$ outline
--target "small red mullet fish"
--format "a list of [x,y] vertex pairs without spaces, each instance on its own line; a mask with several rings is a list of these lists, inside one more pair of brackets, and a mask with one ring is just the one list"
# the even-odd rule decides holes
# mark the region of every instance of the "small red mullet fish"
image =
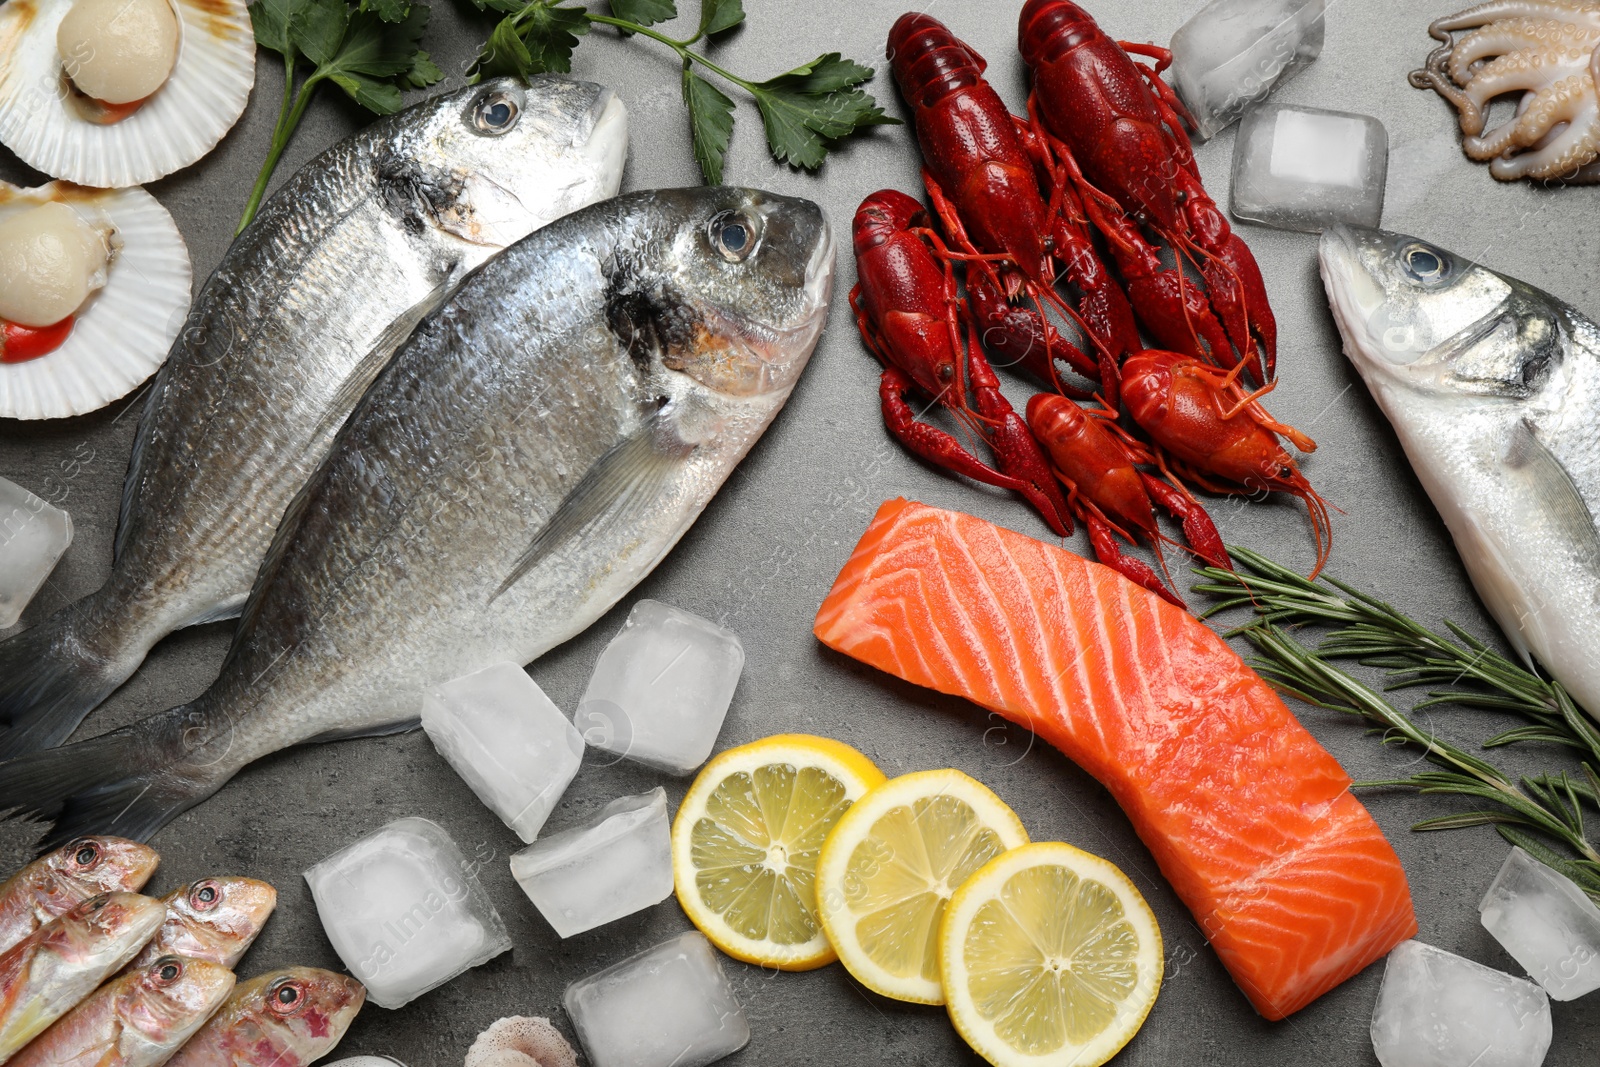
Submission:
[[157,852],[148,846],[118,837],[95,836],[75,839],[23,868],[0,887],[0,953],[8,950],[43,925],[70,910],[88,897],[107,892],[138,892],[149,879],[160,862]]
[[11,1061],[17,1067],[160,1067],[191,1037],[224,1002],[235,985],[235,976],[226,966],[210,961],[166,955],[143,967],[130,971],[104,986],[34,1040]]
[[0,1065],[8,1061],[21,1049],[88,996],[108,977],[127,964],[162,923],[166,910],[158,900],[136,894],[119,892],[94,896],[40,928],[0,956]]
[[142,967],[167,954],[212,961],[232,969],[257,937],[276,906],[277,893],[271,885],[255,879],[228,876],[205,879],[176,889],[160,899],[166,910],[166,919],[155,935],[134,960],[131,967]]
[[304,1067],[327,1054],[336,1046],[365,1002],[366,989],[353,978],[330,971],[303,967],[293,967],[267,973],[238,986],[226,1004],[169,1062],[168,1067]]

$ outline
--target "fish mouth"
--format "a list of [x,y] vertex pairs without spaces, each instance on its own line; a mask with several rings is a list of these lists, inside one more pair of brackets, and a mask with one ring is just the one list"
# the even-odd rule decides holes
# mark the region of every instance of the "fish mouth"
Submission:
[[1379,272],[1398,245],[1415,239],[1378,229],[1337,223],[1324,231],[1318,243],[1319,268],[1333,316],[1343,339],[1345,355],[1359,370],[1401,374],[1434,347],[1426,316],[1418,317],[1415,300],[1398,299]]
[[600,176],[608,176],[604,197],[614,196],[619,189],[628,146],[629,128],[629,115],[621,97],[608,87],[598,86],[599,94],[590,112],[591,122],[588,133],[579,149]]

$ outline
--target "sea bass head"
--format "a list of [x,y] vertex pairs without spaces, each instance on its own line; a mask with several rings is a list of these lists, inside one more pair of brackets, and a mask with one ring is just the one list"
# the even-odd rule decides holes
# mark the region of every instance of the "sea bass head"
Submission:
[[334,972],[310,967],[291,967],[266,973],[238,986],[229,1001],[171,1062],[173,1067],[205,1067],[220,1062],[246,1067],[280,1067],[284,1064],[307,1064],[325,1055],[338,1043],[365,1002],[365,989],[356,979]]
[[626,109],[614,92],[596,84],[540,74],[525,84],[514,77],[494,79],[434,98],[385,120],[390,125],[375,134],[392,138],[395,150],[377,164],[386,197],[401,214],[431,224],[474,246],[489,250],[505,247],[543,225],[586,204],[615,195],[620,185],[628,138]]
[[167,954],[210,960],[230,967],[235,964],[257,937],[276,905],[276,891],[271,885],[255,879],[229,876],[209,878],[178,888],[161,899],[168,912],[161,928],[135,961],[133,966],[141,966]]
[[1402,393],[1414,394],[1420,401],[1531,402],[1562,376],[1563,335],[1570,311],[1556,298],[1415,237],[1372,229],[1337,226],[1325,232],[1318,247],[1321,271],[1334,314],[1345,341],[1346,352],[1393,419]]
[[41,887],[52,882],[58,892],[69,893],[76,899],[104,892],[136,891],[143,887],[159,864],[159,854],[149,846],[122,838],[106,836],[87,836],[76,839],[45,855],[32,866],[42,875]]
[[175,1048],[189,1038],[229,996],[235,985],[235,976],[229,968],[219,963],[168,954],[128,975],[117,1009],[124,1026],[135,1030],[151,1045],[167,1049]]
[[713,187],[657,191],[636,196],[628,237],[615,254],[624,265],[612,272],[613,288],[608,298],[609,323],[636,357],[659,359],[668,370],[681,372],[718,394],[735,397],[788,396],[821,334],[831,293],[834,247],[832,231],[817,204],[749,189]]

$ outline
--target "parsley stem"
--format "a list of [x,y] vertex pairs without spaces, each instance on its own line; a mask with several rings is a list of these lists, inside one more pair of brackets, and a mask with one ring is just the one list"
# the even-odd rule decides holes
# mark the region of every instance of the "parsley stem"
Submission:
[[687,41],[679,41],[644,26],[610,16],[586,13],[586,18],[592,23],[600,23],[651,38],[672,48],[682,59],[694,61],[731,83],[754,95],[760,95],[753,84],[735,75],[701,55],[690,50],[689,46],[699,39],[699,35]]
[[294,89],[294,60],[292,55],[285,55],[285,91],[269,152],[261,167],[234,236],[242,232],[254,218],[264,197],[267,186],[280,160],[312,99],[316,86],[322,79],[321,74],[313,74],[299,88],[297,94]]

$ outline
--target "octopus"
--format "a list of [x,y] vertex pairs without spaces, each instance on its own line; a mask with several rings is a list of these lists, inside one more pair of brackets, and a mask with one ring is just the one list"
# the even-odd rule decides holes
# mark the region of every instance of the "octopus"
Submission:
[[[1475,161],[1490,161],[1490,175],[1502,181],[1525,179],[1600,183],[1600,50],[1600,0],[1493,0],[1433,21],[1428,32],[1442,44],[1428,56],[1425,67],[1410,74],[1411,85],[1434,90],[1458,109],[1464,152]],[[1490,127],[1490,105],[1501,96],[1520,92],[1514,115]]]

